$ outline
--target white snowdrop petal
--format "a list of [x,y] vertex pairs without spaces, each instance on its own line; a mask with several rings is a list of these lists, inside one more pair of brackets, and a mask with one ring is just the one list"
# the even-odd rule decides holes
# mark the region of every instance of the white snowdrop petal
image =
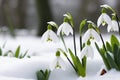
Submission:
[[62,30],[63,33],[68,36],[69,34],[68,27],[69,26],[65,25]]
[[93,49],[90,45],[86,45],[88,46],[85,46],[81,52],[81,58],[85,57],[83,56],[90,57],[92,59],[94,57],[94,53]]
[[113,25],[108,25],[107,27],[107,31],[110,32],[112,27],[111,26]]
[[[52,70],[56,69],[56,66],[59,65],[61,69],[66,70],[66,64],[64,60],[60,57],[56,57],[50,65],[50,70]],[[58,67],[58,69],[59,69],[59,68]]]
[[69,32],[73,35],[73,29],[72,28],[73,27],[69,28]]
[[83,43],[87,42],[90,37],[90,34],[91,32],[89,28],[85,33],[83,37]]
[[61,36],[60,35],[60,33],[62,30],[62,24],[61,24],[58,29],[57,31],[57,35]]
[[90,46],[88,46],[88,57],[90,57],[92,59],[94,56],[94,52],[92,47]]
[[58,42],[59,39],[58,38],[56,34],[51,30],[47,30],[43,35],[41,38],[41,42],[47,42],[48,38],[49,38],[54,42]]
[[117,21],[113,20],[112,21],[112,26],[114,30],[115,31],[119,31],[118,26],[118,25]]
[[50,37],[53,41],[54,42],[58,42],[59,39],[58,38],[56,34],[51,30],[49,33]]
[[50,70],[54,70],[57,62],[57,56],[50,65]]
[[96,41],[100,41],[100,37],[98,33],[94,30],[92,28],[91,32],[93,36]]
[[70,32],[72,28],[71,25],[66,22],[64,22],[63,31],[65,34],[66,35],[68,36],[71,32]]
[[59,64],[63,70],[66,70],[66,64],[64,60],[60,57],[59,58]]
[[66,22],[63,22],[59,27],[57,33],[57,35],[60,35],[60,31],[61,32],[68,36],[70,33],[73,34],[73,31],[71,25]]
[[88,46],[86,46],[82,49],[81,54],[81,59],[87,54],[87,50]]
[[105,22],[110,25],[111,25],[111,18],[105,13],[103,13],[103,17]]
[[103,20],[103,14],[101,14],[98,19],[97,22],[97,26],[99,27]]
[[42,36],[41,38],[41,42],[46,42],[47,38],[48,38],[49,30],[47,30]]

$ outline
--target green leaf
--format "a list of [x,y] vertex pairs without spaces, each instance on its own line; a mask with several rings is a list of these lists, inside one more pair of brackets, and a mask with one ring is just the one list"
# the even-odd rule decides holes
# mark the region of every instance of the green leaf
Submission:
[[69,48],[68,50],[69,52],[73,62],[75,67],[76,67],[77,63],[76,62],[76,58],[73,53]]
[[85,26],[87,20],[85,19],[81,21],[80,26],[80,31],[79,29],[80,33],[81,35],[84,29],[84,25]]
[[87,59],[85,55],[84,58],[82,60],[82,64],[84,68],[85,69],[86,69],[86,65],[87,61],[86,63]]
[[102,58],[106,57],[104,55],[105,53],[103,49],[101,47],[100,49],[98,45],[95,41],[96,50],[97,49]]
[[120,71],[120,47],[115,44],[114,47],[114,60],[117,65],[118,65]]
[[46,69],[45,71],[41,70],[36,72],[37,76],[37,80],[48,80],[50,75],[50,73],[51,71]]
[[120,71],[120,47],[119,47],[117,59],[117,64],[118,66]]
[[96,42],[95,41],[95,45],[98,51],[102,58],[105,65],[108,70],[110,70],[110,66],[105,55],[105,53],[103,49],[100,49]]
[[18,46],[15,53],[15,57],[18,58],[20,53],[20,46]]
[[111,44],[113,49],[114,45],[115,43],[118,47],[119,45],[119,41],[116,37],[115,35],[111,35]]
[[86,73],[85,70],[87,69],[85,69],[77,56],[74,56],[73,52],[69,49],[68,50],[69,52],[71,57],[76,69],[77,69],[77,73],[79,77],[80,76],[85,77]]
[[106,42],[106,47],[108,51],[112,53],[113,52],[112,49],[111,44],[110,46],[109,42]]
[[114,60],[117,64],[117,60],[119,52],[118,46],[115,44],[113,48],[113,52]]
[[37,76],[37,80],[45,80],[45,77],[42,71],[41,70],[36,72]]
[[85,77],[86,75],[86,70],[82,65],[82,64],[77,56],[76,57],[76,65],[78,72],[77,72],[79,76]]
[[46,69],[45,74],[45,80],[48,80],[50,75],[51,71],[50,71]]
[[110,66],[110,68],[116,68],[114,69],[119,70],[118,66],[116,64],[112,58],[109,53],[106,53],[107,59]]
[[23,58],[27,55],[28,51],[28,49],[22,56],[21,54],[21,58]]

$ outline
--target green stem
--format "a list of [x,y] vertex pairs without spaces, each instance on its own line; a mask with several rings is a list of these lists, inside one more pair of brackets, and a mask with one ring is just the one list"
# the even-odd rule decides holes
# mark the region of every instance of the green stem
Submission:
[[63,50],[59,48],[59,49],[64,55],[72,66],[77,73],[77,70],[71,61],[67,55]]
[[105,48],[105,52],[107,52],[107,49],[106,49],[104,41],[101,33],[99,34],[103,44],[104,50]]
[[80,52],[82,49],[82,36],[80,34]]
[[75,30],[73,26],[73,38],[74,46],[75,56],[77,56],[76,49],[76,45],[75,34]]
[[77,74],[77,71],[75,67],[72,63],[68,57],[67,58],[68,60],[70,64],[71,64]]
[[119,36],[120,34],[120,28],[119,19],[117,15],[116,13],[116,16],[117,22],[119,29]]
[[65,42],[61,31],[60,33],[60,37],[63,43],[65,50],[68,52]]

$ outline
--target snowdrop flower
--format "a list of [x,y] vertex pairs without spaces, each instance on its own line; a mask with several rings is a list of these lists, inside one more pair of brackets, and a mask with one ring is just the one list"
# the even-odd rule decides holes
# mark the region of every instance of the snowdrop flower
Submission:
[[88,45],[84,47],[81,52],[81,58],[85,57],[84,56],[93,58],[94,57],[94,53],[93,48],[89,45]]
[[111,24],[111,19],[106,13],[102,13],[98,19],[97,22],[97,26],[99,27],[102,23],[103,27],[106,23],[109,25]]
[[94,29],[91,28],[87,30],[83,37],[83,43],[87,42],[89,39],[96,39],[94,40],[98,41],[100,40],[100,36],[98,34]]
[[70,33],[73,35],[73,30],[71,25],[66,22],[63,22],[59,27],[57,32],[57,36],[58,34],[59,36],[61,31],[63,35],[64,34],[68,36]]
[[111,23],[113,24],[109,25],[108,24],[107,30],[108,32],[113,31],[117,31],[118,32],[119,31],[118,24],[116,20],[112,20]]
[[116,14],[114,12],[112,15],[112,19],[111,24],[110,26],[109,24],[107,28],[108,32],[113,31],[117,31],[118,33],[119,29],[118,23],[116,19]]
[[64,60],[60,57],[60,52],[58,50],[56,53],[56,57],[52,63],[50,65],[50,69],[52,70],[56,69],[60,69],[60,68],[64,70],[66,69],[66,64]]
[[42,35],[41,40],[43,42],[48,42],[49,41],[58,42],[59,39],[58,38],[56,34],[50,29],[49,29]]

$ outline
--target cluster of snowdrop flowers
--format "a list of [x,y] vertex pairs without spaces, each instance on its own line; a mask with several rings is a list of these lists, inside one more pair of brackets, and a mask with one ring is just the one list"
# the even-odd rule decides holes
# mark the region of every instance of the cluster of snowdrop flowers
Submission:
[[[73,30],[71,25],[66,21],[64,21],[58,28],[58,26],[55,22],[51,21],[49,23],[48,21],[48,26],[46,27],[48,27],[46,32],[42,35],[41,40],[43,42],[55,42],[55,43],[59,41],[59,38],[57,37],[60,37],[63,43],[65,48],[66,48],[66,46],[63,36],[64,35],[68,36],[68,35],[72,34],[73,36]],[[60,52],[58,50],[56,53],[56,57],[52,64],[50,64],[50,68],[51,70],[56,69],[63,68],[61,69],[65,70],[65,66],[64,62],[60,56]],[[53,30],[52,32],[52,27],[55,27],[57,30],[57,36],[56,34]]]
[[[65,14],[62,16],[64,16],[64,20],[62,24],[58,27],[58,25],[54,22],[52,21],[48,22],[48,29],[43,35],[41,38],[42,41],[52,41],[57,42],[58,37],[60,37],[60,38],[62,41],[65,48],[65,51],[60,48],[58,50],[56,53],[56,57],[52,64],[51,63],[50,68],[51,70],[56,69],[58,69],[63,68],[61,69],[65,70],[65,66],[64,62],[60,56],[60,52],[64,55],[71,65],[78,75],[84,77],[86,74],[86,65],[83,65],[87,63],[87,57],[89,57],[93,58],[94,54],[93,48],[92,48],[91,44],[91,40],[99,40],[99,36],[97,32],[93,29],[94,23],[93,23],[89,21],[88,22],[89,22],[89,26],[90,26],[87,32],[84,34],[83,39],[83,43],[82,43],[81,39],[82,40],[81,38],[80,40],[80,44],[82,44],[80,47],[81,47],[80,53],[81,57],[82,58],[79,58],[80,56],[77,56],[80,54],[77,54],[76,49],[76,43],[74,24],[72,16],[70,13]],[[67,35],[66,36],[70,35],[71,33],[73,37],[73,44],[74,42],[73,48],[74,46],[74,53],[70,48],[66,47],[65,39],[64,41],[63,35]],[[52,27],[55,27],[57,30],[57,35],[52,31]],[[87,22],[87,21],[88,20],[84,20],[81,23],[81,24],[85,23],[85,24],[81,26],[84,27]],[[85,45],[83,48],[83,44],[84,42],[85,44]],[[70,57],[68,57],[68,52],[70,55]],[[82,29],[81,27],[80,25],[80,29]],[[72,59],[72,60],[70,59],[71,57]],[[82,65],[84,66],[81,66]]]
[[[74,22],[71,14],[69,13],[62,15],[64,16],[64,20],[62,24],[59,26],[54,22],[52,21],[48,22],[48,29],[43,35],[41,38],[41,41],[46,42],[57,42],[60,38],[62,42],[65,49],[65,50],[58,48],[57,52],[56,53],[56,57],[52,64],[51,63],[50,68],[51,70],[56,69],[61,69],[65,70],[65,63],[60,56],[60,53],[64,55],[73,68],[79,77],[80,76],[85,77],[86,75],[86,69],[87,59],[88,57],[93,58],[94,56],[94,51],[91,44],[92,44],[92,41],[96,43],[95,44],[101,40],[103,44],[103,48],[105,49],[101,49],[106,52],[107,52],[107,49],[102,36],[100,32],[99,28],[101,25],[101,23],[103,27],[104,26],[107,24],[107,30],[108,32],[113,31],[119,31],[120,27],[119,26],[119,21],[116,13],[110,6],[106,5],[101,5],[102,9],[102,13],[98,19],[97,21],[97,25],[91,21],[87,21],[87,19],[82,20],[80,24],[79,30],[80,44],[80,52],[77,53],[76,48],[76,39],[75,35]],[[69,35],[72,34],[73,41],[73,45],[74,51],[73,51],[68,47],[66,45],[63,35],[69,36],[67,35]],[[112,12],[112,20],[106,12],[107,10],[111,10]],[[53,30],[52,32],[52,27],[55,27],[57,30],[57,35]],[[85,27],[89,28],[88,29],[83,35],[83,32]],[[96,47],[98,48],[97,45]],[[105,61],[104,58],[103,60]]]
[[93,40],[99,42],[100,41],[100,37],[98,33],[98,32],[94,29],[98,27],[91,21],[87,21],[88,25],[88,30],[84,33],[83,38],[83,44],[84,42],[87,46],[84,47],[81,52],[81,58],[85,57],[84,56],[93,58],[94,54],[93,48],[92,48],[91,44],[91,40]]
[[[102,9],[102,13],[98,19],[97,24],[98,27],[102,24],[103,27],[106,23],[108,25],[107,28],[107,30],[108,32],[113,31],[119,31],[119,23],[117,19],[115,11],[109,6],[105,4],[106,5],[101,5]],[[106,9],[108,9],[112,11],[112,15],[111,13],[112,17],[112,21],[110,17],[106,12]]]

